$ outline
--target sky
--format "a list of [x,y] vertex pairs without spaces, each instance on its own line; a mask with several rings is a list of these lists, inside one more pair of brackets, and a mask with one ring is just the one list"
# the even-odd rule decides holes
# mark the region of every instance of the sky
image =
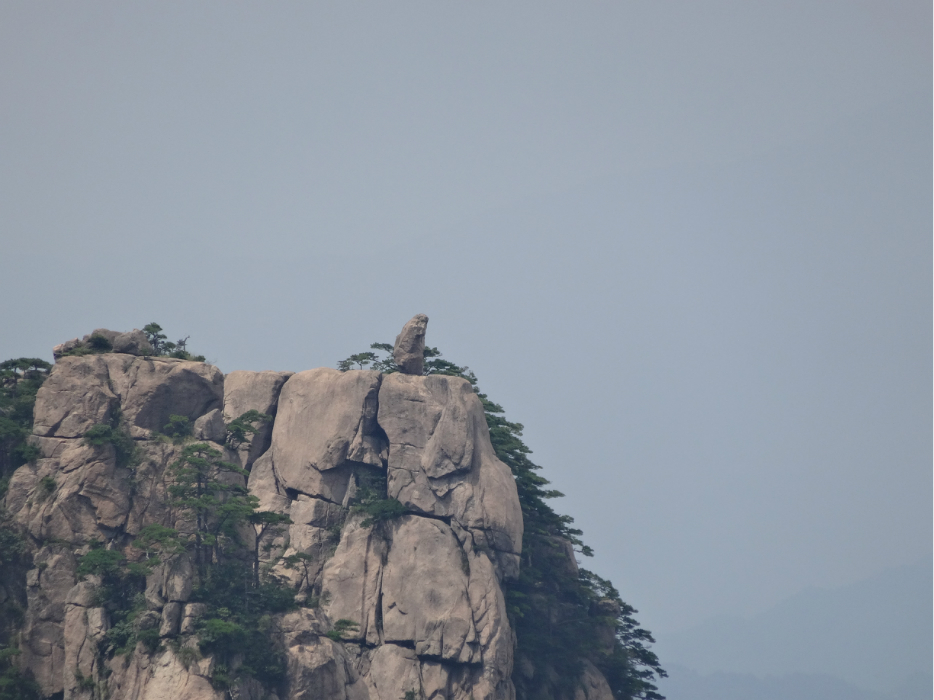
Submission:
[[51,346],[103,326],[121,331],[155,321],[226,371],[327,367],[376,341],[389,342],[416,312],[429,315],[428,343],[477,373],[482,390],[519,422],[545,476],[566,495],[554,507],[573,516],[597,554],[584,565],[611,579],[658,637],[721,614],[754,615],[809,587],[845,586],[891,567],[932,560],[932,275],[931,4],[913,0],[796,2],[407,2],[4,2],[0,13],[0,357],[51,356]]

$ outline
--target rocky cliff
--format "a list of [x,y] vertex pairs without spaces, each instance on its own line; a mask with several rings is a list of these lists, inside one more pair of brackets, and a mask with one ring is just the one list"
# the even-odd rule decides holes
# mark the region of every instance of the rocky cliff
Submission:
[[[524,524],[513,474],[494,454],[481,402],[468,381],[456,376],[420,375],[425,325],[416,318],[396,343],[400,366],[413,373],[319,368],[300,372],[222,372],[203,362],[148,355],[144,343],[118,339],[122,351],[74,355],[57,347],[57,362],[36,396],[33,438],[39,457],[14,471],[4,505],[25,535],[29,552],[18,664],[36,679],[44,696],[73,700],[106,697],[130,700],[236,698],[398,700],[405,698],[493,700],[515,698],[512,676],[515,636],[507,617],[503,583],[518,575]],[[255,619],[269,645],[283,664],[283,673],[264,684],[240,669],[246,652],[211,653],[204,637],[220,639],[227,609],[197,593],[206,570],[201,550],[220,552],[221,533],[258,557],[256,576],[285,587],[297,603]],[[225,466],[223,495],[206,518],[219,518],[225,503],[252,503],[235,530],[217,528],[214,540],[201,539],[201,514],[179,496],[180,464],[195,464],[191,448]],[[578,698],[611,698],[600,672],[588,666]],[[138,542],[156,526],[174,534],[174,548],[164,546],[158,559]],[[105,598],[138,580],[118,624]],[[230,440],[230,421],[252,411],[259,416],[244,440]],[[120,624],[135,647],[115,650]],[[214,627],[204,625],[209,609]]]

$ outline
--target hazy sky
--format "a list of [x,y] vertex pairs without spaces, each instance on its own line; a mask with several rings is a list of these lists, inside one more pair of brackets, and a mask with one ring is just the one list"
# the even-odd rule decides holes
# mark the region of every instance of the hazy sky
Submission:
[[477,372],[483,389],[520,423],[544,473],[566,496],[555,507],[574,516],[598,555],[586,565],[613,580],[646,626],[663,635],[718,613],[753,614],[808,586],[841,586],[892,566],[931,558],[932,94],[930,2],[651,2],[317,2],[225,2],[3,2],[0,13],[0,357],[51,355],[52,345],[101,326],[124,330],[155,321],[226,370],[329,367],[374,341],[389,341],[415,312],[429,315],[429,343]]

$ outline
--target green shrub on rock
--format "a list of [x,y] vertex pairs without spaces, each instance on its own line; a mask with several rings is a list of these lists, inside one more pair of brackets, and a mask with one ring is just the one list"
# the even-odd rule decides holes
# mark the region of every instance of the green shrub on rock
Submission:
[[130,434],[122,418],[122,413],[118,407],[111,414],[107,423],[95,424],[84,433],[83,440],[85,444],[96,447],[111,445],[114,449],[116,465],[122,468],[138,466],[141,458],[140,451]]
[[38,457],[38,449],[27,442],[32,430],[33,412],[37,391],[48,377],[52,364],[38,358],[18,358],[0,362],[0,479],[8,478],[16,468]]
[[14,660],[21,652],[16,647],[0,647],[0,700],[40,700],[41,692],[37,683],[23,674],[15,665]]

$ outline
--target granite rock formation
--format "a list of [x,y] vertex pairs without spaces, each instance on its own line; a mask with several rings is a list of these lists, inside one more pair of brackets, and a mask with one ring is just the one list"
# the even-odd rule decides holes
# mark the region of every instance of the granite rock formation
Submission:
[[[405,696],[437,700],[511,700],[515,637],[507,617],[503,583],[518,574],[523,524],[514,478],[493,450],[480,401],[466,380],[448,376],[421,376],[426,316],[410,320],[396,342],[396,360],[404,373],[383,375],[376,371],[316,369],[299,372],[233,372],[226,376],[206,363],[120,352],[60,357],[36,399],[33,441],[41,457],[15,471],[4,504],[26,535],[33,559],[25,581],[27,602],[20,642],[20,666],[36,679],[45,695],[81,700],[107,696],[127,700],[290,699],[399,700]],[[192,423],[195,435],[249,473],[243,484],[265,510],[289,516],[290,522],[263,553],[265,566],[292,586],[297,600],[319,602],[275,616],[273,634],[288,664],[285,682],[273,689],[248,679],[225,691],[212,686],[215,659],[194,654],[205,604],[192,599],[193,563],[186,552],[158,565],[146,580],[145,607],[134,624],[158,631],[164,643],[154,652],[141,643],[127,655],[107,656],[100,643],[112,623],[98,598],[100,579],[77,575],[78,562],[94,543],[128,552],[133,538],[147,525],[177,526],[177,516],[168,503],[169,467],[184,447],[159,436],[170,416],[184,416]],[[114,446],[90,446],[82,438],[94,425],[119,423],[133,440],[139,457],[134,465],[123,464]],[[396,517],[376,521],[353,507],[361,494],[376,485],[400,506]],[[272,417],[247,442],[231,447],[226,444],[226,423],[252,409]],[[607,684],[595,668],[587,667],[579,698],[609,700]],[[133,334],[114,334],[112,348],[141,348]],[[332,632],[338,619],[346,624],[341,636]],[[284,564],[300,555],[302,567]]]
[[425,341],[428,319],[424,314],[418,314],[405,324],[395,341],[393,352],[393,360],[403,374],[421,376],[424,372],[424,357]]

